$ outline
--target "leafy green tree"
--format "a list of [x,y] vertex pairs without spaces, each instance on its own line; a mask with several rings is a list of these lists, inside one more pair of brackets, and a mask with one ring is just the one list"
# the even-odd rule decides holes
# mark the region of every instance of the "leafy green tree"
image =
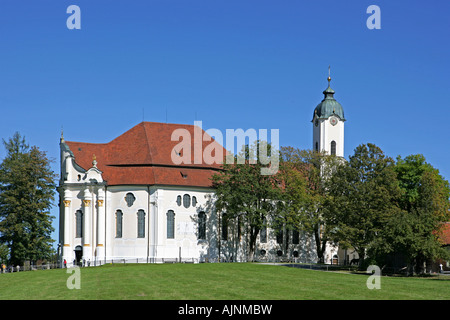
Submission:
[[52,251],[51,245],[53,241],[50,235],[53,229],[51,224],[54,217],[50,216],[50,209],[54,199],[55,181],[56,177],[50,167],[50,162],[45,153],[41,151],[35,146],[31,147],[25,142],[25,138],[16,132],[8,141],[2,140],[7,152],[7,154],[0,165],[0,241],[9,247],[10,263],[22,265],[25,260],[29,259],[34,261],[40,258],[48,258]]
[[282,200],[279,210],[281,216],[286,225],[292,229],[299,228],[315,239],[316,251],[320,263],[324,263],[324,253],[329,239],[329,229],[324,219],[323,210],[323,206],[327,195],[325,186],[326,179],[332,174],[332,170],[338,165],[341,160],[338,157],[310,150],[302,150],[290,147],[282,147],[280,151],[281,159],[279,176],[282,186]]
[[359,255],[359,268],[363,266],[367,250],[374,242],[391,216],[399,212],[399,208],[396,201],[400,195],[400,189],[397,182],[393,159],[384,155],[383,151],[374,144],[369,143],[358,146],[349,160],[336,167],[334,174],[327,181],[327,188],[329,195],[324,206],[327,226],[331,229],[332,239],[343,247],[353,247]]
[[406,260],[409,272],[423,273],[424,262],[439,258],[448,259],[448,253],[442,246],[439,239],[441,228],[450,218],[449,212],[450,206],[449,202],[450,192],[449,183],[440,175],[439,171],[426,162],[425,157],[420,155],[410,155],[402,159],[399,155],[395,168],[402,193],[399,201],[402,212],[392,217],[381,234],[374,254],[382,261],[385,254],[401,254]]
[[[264,142],[258,142],[251,146],[246,145],[241,153],[235,157],[234,163],[227,162],[223,164],[223,170],[212,177],[213,185],[215,189],[216,203],[216,209],[220,212],[225,212],[228,221],[234,221],[238,226],[239,231],[243,229],[243,234],[247,237],[248,253],[248,259],[252,260],[254,256],[255,246],[257,237],[260,231],[268,217],[273,212],[276,205],[275,201],[279,198],[279,189],[274,175],[265,175],[261,174],[261,168],[267,168],[267,164],[260,159],[260,154],[259,150]],[[266,149],[270,153],[270,144]]]
[[9,254],[9,250],[8,246],[4,243],[0,243],[0,263],[5,264],[7,263]]

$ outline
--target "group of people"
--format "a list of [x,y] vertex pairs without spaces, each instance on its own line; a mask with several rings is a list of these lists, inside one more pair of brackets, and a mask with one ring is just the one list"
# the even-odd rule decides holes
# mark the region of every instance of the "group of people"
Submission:
[[[90,260],[87,261],[83,259],[82,261],[77,262],[75,258],[73,261],[73,266],[76,266],[77,265],[81,267],[90,266]],[[65,259],[64,258],[63,263],[64,268],[67,268],[67,260]]]
[[[7,267],[3,262],[0,266],[0,273],[5,273],[8,269]],[[20,270],[20,266],[17,266],[15,267],[18,273]],[[14,272],[14,268],[12,265],[10,268],[11,273],[12,272]]]

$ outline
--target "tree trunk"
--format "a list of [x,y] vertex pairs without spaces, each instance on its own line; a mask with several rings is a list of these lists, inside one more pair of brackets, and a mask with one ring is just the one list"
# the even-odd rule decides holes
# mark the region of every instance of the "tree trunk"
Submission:
[[314,229],[314,234],[316,247],[316,251],[318,258],[318,263],[324,263],[324,254],[326,247],[326,241],[321,241],[321,237],[320,234],[319,229],[320,228],[316,227]]
[[254,255],[256,240],[257,236],[259,232],[259,228],[257,227],[251,227],[250,229],[250,233],[249,250],[248,259],[246,260],[253,262],[254,260]]
[[361,248],[363,249],[355,249],[357,252],[359,257],[358,268],[359,270],[363,270],[365,255],[365,248]]
[[416,257],[415,262],[415,273],[418,274],[423,274],[424,272],[424,266],[425,260],[423,256],[421,255],[420,255]]

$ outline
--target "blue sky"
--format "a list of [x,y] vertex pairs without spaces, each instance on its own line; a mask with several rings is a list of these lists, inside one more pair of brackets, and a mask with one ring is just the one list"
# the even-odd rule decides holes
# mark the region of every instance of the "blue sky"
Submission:
[[[54,159],[53,169],[59,174],[59,140],[62,126],[66,140],[101,143],[108,142],[142,121],[166,122],[175,123],[193,124],[195,119],[203,121],[203,129],[216,128],[225,133],[225,129],[279,129],[281,145],[305,149],[312,147],[312,117],[315,106],[322,100],[330,65],[335,98],[342,104],[345,114],[345,157],[351,155],[355,147],[363,143],[375,143],[390,157],[421,153],[446,179],[450,179],[449,121],[450,47],[450,1],[402,1],[360,0],[344,1],[204,0],[88,1],[39,0],[0,0],[0,138],[7,139],[18,130],[31,145],[36,145]],[[70,30],[66,27],[67,7],[74,4],[81,8],[81,30]],[[381,8],[381,30],[370,30],[366,27],[367,7],[374,4]],[[0,160],[5,156],[5,149],[0,147]]]

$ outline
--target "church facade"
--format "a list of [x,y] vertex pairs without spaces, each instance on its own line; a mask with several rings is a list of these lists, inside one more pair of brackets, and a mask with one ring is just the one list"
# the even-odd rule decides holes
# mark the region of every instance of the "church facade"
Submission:
[[[236,226],[223,224],[222,213],[216,212],[211,177],[221,169],[221,164],[192,161],[188,164],[174,164],[172,156],[178,141],[173,141],[172,133],[178,129],[186,130],[193,139],[198,128],[192,125],[142,122],[108,143],[104,144],[67,141],[61,136],[60,145],[61,174],[58,190],[60,197],[60,227],[61,261],[65,260],[68,266],[82,262],[93,265],[114,262],[173,262],[177,261],[192,262],[246,261],[245,237],[238,234]],[[330,88],[330,77],[328,87],[324,92],[324,99],[315,109],[313,115],[313,148],[341,156],[344,152],[344,115],[342,106],[334,99],[334,91]],[[258,237],[255,251],[257,260],[268,261],[283,257],[295,258],[297,262],[317,262],[314,240],[299,232],[264,230]],[[326,263],[335,263],[344,258],[337,248],[329,245],[326,254]],[[214,148],[226,154],[226,150],[212,139],[207,141],[203,139],[201,149]]]

